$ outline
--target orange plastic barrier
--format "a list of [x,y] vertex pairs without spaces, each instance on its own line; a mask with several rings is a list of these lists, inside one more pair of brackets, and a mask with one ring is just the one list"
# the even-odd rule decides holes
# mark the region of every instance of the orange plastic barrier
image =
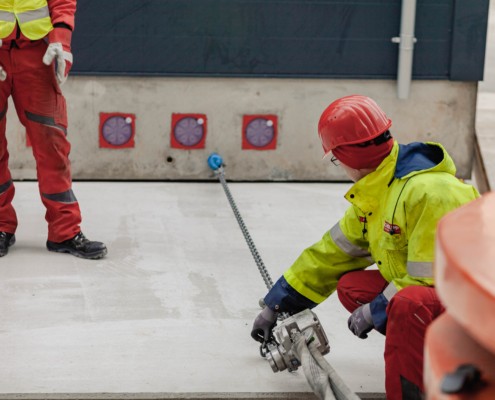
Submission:
[[[479,199],[464,206],[444,217],[439,223],[436,242],[435,280],[439,296],[446,307],[447,312],[431,324],[427,332],[425,344],[425,378],[426,398],[431,400],[450,399],[495,399],[495,193],[488,193]],[[447,388],[462,380],[466,381],[460,390],[449,394]]]
[[[477,343],[466,332],[447,312],[441,316],[432,323],[427,331],[425,351],[425,369],[424,374],[426,393],[426,398],[432,400],[491,400],[495,399],[495,356]],[[447,374],[455,374],[459,367],[464,365],[471,365],[481,372],[481,382],[475,382],[471,385],[467,381],[467,388],[455,394],[444,393],[441,386],[446,384]],[[461,379],[460,373],[456,379]]]

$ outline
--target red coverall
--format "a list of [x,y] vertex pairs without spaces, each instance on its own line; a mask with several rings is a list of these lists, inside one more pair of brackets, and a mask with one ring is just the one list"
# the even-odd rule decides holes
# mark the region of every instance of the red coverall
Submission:
[[[41,199],[46,208],[46,219],[48,223],[48,241],[60,242],[70,239],[80,232],[81,215],[78,203],[71,189],[72,182],[69,159],[70,145],[66,137],[67,129],[67,115],[65,99],[56,80],[54,65],[47,66],[42,62],[47,46],[47,41],[43,39],[32,41],[25,37],[17,25],[12,34],[2,39],[3,44],[0,50],[0,64],[7,73],[6,81],[0,81],[0,232],[16,233],[17,219],[12,203],[15,191],[8,165],[9,156],[5,134],[6,126],[7,99],[12,97],[20,122],[25,126],[31,144],[37,167],[37,175]],[[47,0],[52,24],[63,23],[72,29],[74,25],[74,18],[76,7],[76,0]]]
[[[399,291],[391,300],[387,307],[388,322],[386,329],[385,350],[384,354],[386,370],[386,385],[387,399],[416,399],[421,397],[420,392],[424,394],[423,373],[423,352],[426,329],[433,320],[445,311],[433,287],[417,286],[409,286]],[[339,280],[337,288],[338,297],[345,308],[351,313],[362,304],[368,304],[390,284],[384,279],[378,270],[365,270],[346,273]]]

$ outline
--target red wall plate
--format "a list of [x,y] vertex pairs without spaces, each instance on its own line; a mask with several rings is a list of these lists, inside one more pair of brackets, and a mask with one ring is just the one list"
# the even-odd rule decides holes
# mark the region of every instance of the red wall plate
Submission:
[[276,115],[261,115],[243,115],[242,142],[242,149],[251,150],[272,150],[276,149],[277,141],[277,133],[278,129],[277,125],[278,119]]
[[132,148],[135,146],[134,138],[135,134],[135,122],[136,118],[134,114],[122,113],[106,113],[100,112],[99,135],[99,142],[100,148],[109,148],[113,149]]
[[207,130],[207,118],[205,114],[172,113],[171,134],[171,147],[179,149],[203,149],[205,146]]

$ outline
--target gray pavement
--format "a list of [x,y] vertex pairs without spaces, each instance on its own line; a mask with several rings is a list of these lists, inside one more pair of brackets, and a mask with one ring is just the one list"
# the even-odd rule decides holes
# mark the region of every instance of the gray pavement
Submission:
[[[294,373],[273,373],[267,362],[259,356],[257,344],[248,337],[252,321],[259,310],[258,301],[266,289],[219,183],[121,183],[75,182],[74,187],[83,211],[83,231],[92,239],[105,241],[110,249],[106,259],[90,261],[45,251],[46,225],[36,182],[16,182],[17,193],[14,201],[20,222],[16,243],[7,257],[0,259],[0,399],[104,399],[225,399],[306,399],[314,398],[301,370]],[[337,220],[348,204],[342,197],[349,184],[257,183],[237,183],[230,187],[254,241],[274,281],[290,265],[304,247],[313,243]],[[363,394],[384,393],[383,337],[375,333],[364,341],[351,336],[346,327],[347,314],[334,295],[315,309],[329,338],[332,349],[327,359],[353,391]],[[494,184],[495,170],[495,0],[491,4],[484,81],[479,84],[476,129],[489,179]]]
[[[83,230],[92,240],[104,240],[110,249],[107,258],[97,261],[82,260],[69,255],[50,253],[45,249],[46,225],[36,182],[16,182],[15,204],[19,219],[17,241],[0,265],[0,398],[114,397],[209,398],[247,398],[291,398],[287,393],[296,393],[298,398],[313,398],[302,371],[273,373],[268,363],[260,357],[257,344],[249,337],[252,320],[259,311],[258,301],[267,291],[219,183],[75,183],[74,187],[83,211]],[[229,185],[254,241],[274,280],[290,265],[304,247],[320,239],[348,206],[343,196],[349,184],[239,183]],[[347,313],[333,296],[315,310],[324,326],[332,347],[327,359],[353,391],[360,393],[383,393],[383,337],[376,333],[363,342],[349,333],[346,325]]]

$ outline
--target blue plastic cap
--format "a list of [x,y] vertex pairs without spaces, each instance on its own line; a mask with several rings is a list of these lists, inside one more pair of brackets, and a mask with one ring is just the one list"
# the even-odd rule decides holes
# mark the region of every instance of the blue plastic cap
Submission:
[[208,163],[209,167],[213,170],[216,170],[221,167],[223,163],[223,159],[222,158],[219,154],[215,153],[212,153],[208,158]]

